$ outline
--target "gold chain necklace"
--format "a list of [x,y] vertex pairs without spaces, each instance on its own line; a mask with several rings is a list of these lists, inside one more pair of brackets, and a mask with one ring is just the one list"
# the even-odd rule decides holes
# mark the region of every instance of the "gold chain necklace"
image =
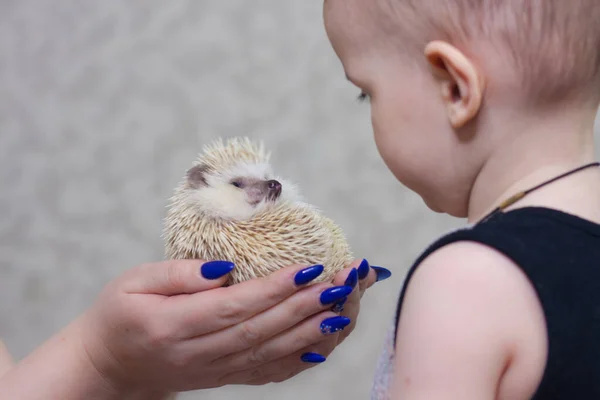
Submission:
[[593,162],[569,171],[546,181],[527,190],[522,191],[517,193],[505,200],[495,209],[480,221],[480,223],[487,220],[498,213],[503,212],[507,208],[523,198],[530,193],[547,185],[565,177],[569,176],[582,170],[587,169],[592,167],[596,167],[600,166],[600,162]]

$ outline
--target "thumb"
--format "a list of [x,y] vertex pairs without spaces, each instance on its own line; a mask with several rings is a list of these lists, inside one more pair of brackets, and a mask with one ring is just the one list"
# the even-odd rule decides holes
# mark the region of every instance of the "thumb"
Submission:
[[226,261],[180,260],[169,260],[160,262],[143,264],[129,271],[125,277],[124,290],[129,293],[158,294],[156,295],[170,296],[182,294],[191,294],[223,286],[234,267],[233,263]]

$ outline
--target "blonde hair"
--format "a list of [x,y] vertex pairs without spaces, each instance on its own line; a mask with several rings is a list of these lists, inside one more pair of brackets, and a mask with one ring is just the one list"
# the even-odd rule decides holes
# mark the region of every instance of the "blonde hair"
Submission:
[[444,40],[467,47],[475,41],[485,40],[490,47],[513,66],[526,96],[536,103],[554,102],[566,97],[576,97],[600,102],[600,0],[377,0],[377,11],[378,28],[389,34],[403,32],[399,37],[407,38],[422,51],[426,42],[437,39]]

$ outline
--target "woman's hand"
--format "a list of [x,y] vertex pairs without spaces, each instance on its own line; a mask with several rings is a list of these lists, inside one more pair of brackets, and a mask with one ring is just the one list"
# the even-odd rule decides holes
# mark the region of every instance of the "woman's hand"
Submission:
[[[378,270],[351,266],[336,276],[335,285],[328,283],[309,284],[322,272],[322,267],[291,266],[266,277],[222,288],[232,267],[230,263],[178,260],[143,265],[129,271],[107,285],[93,307],[10,370],[0,381],[0,390],[10,398],[61,400],[89,399],[165,399],[168,393],[216,387],[228,384],[258,384],[283,381],[322,361],[354,328],[358,314],[360,298],[366,289],[375,282]],[[345,301],[345,309],[341,317],[335,313],[340,311],[339,303]],[[355,285],[356,275],[366,276]],[[36,380],[35,386],[29,383],[33,375]]]
[[[244,384],[259,385],[274,382],[280,382],[286,380],[311,367],[326,360],[336,347],[344,341],[355,328],[360,310],[360,301],[366,290],[379,281],[389,278],[392,274],[389,270],[375,266],[371,267],[367,260],[355,260],[349,267],[339,272],[334,279],[333,284],[337,286],[348,286],[354,289],[348,297],[335,303],[331,309],[338,315],[331,317],[328,313],[325,320],[320,323],[319,328],[321,335],[316,332],[315,326],[311,326],[315,342],[292,355],[280,360],[255,367],[241,373],[234,374],[231,378],[238,380],[245,380]],[[287,336],[292,343],[297,330],[301,327],[296,327],[288,332]],[[307,362],[298,362],[297,356],[303,354]],[[269,345],[264,343],[263,347]]]
[[374,283],[387,279],[391,276],[391,272],[384,268],[376,266],[370,266],[368,261],[364,259],[362,260],[353,262],[350,267],[337,274],[334,280],[334,285],[339,285],[344,284],[352,286],[354,282],[358,282],[359,291],[355,290],[349,296],[346,301],[342,301],[335,305],[333,310],[350,319],[350,323],[348,327],[339,333],[337,344],[338,345],[353,331],[356,325],[360,308],[360,301],[367,289],[371,287]]
[[[302,324],[295,326],[282,334],[250,350],[250,354],[261,354],[260,360],[265,361],[262,365],[251,364],[251,368],[234,373],[227,377],[227,382],[232,384],[241,383],[252,385],[261,385],[273,382],[282,382],[315,365],[323,362],[332,352],[355,328],[360,308],[360,300],[366,290],[378,280],[384,280],[391,275],[388,270],[378,267],[370,267],[366,260],[355,260],[350,266],[337,274],[333,283],[337,287],[347,286],[353,289],[349,296],[336,302],[328,309],[336,314],[334,316],[329,312],[323,314],[308,324],[309,330],[313,343],[304,346],[308,341],[296,342],[299,332],[304,328]],[[276,346],[284,352],[287,345],[288,351],[295,351],[285,358],[277,359],[278,353],[267,350]],[[295,350],[302,346],[302,350]]]
[[[322,267],[294,266],[282,269],[267,277],[222,288],[227,275],[233,266],[225,262],[202,263],[197,261],[175,260],[139,266],[108,285],[96,304],[82,319],[85,349],[95,368],[117,388],[146,388],[157,392],[183,391],[217,387],[227,384],[253,384],[282,381],[323,360],[341,340],[338,332],[329,335],[325,326],[332,323],[342,329],[338,315],[330,309],[348,297],[345,315],[355,319],[358,315],[360,296],[376,279],[373,269],[359,287],[343,285],[352,267],[338,274],[336,281],[345,280],[338,286],[328,283],[306,285],[320,274]],[[349,330],[353,329],[355,321],[345,321],[350,323]]]

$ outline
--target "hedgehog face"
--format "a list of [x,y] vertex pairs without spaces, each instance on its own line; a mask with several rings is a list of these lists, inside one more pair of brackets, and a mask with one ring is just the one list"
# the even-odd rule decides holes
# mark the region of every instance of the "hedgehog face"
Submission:
[[190,192],[190,206],[197,207],[199,211],[217,218],[236,220],[247,220],[254,215],[283,200],[282,194],[286,189],[280,181],[275,179],[268,165],[246,164],[241,164],[226,171],[214,171],[205,165],[201,164],[191,168],[187,173],[187,181]]

